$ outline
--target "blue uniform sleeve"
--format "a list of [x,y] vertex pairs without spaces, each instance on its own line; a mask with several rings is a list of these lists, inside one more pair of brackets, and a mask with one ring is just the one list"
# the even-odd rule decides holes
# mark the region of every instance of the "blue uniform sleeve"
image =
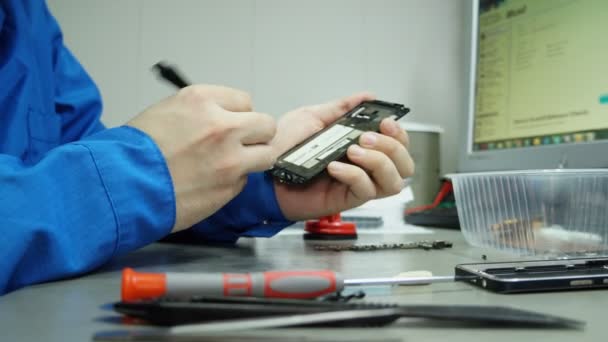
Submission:
[[4,293],[26,285],[71,276],[92,270],[107,261],[115,255],[127,252],[157,240],[169,233],[175,222],[175,204],[171,179],[163,157],[154,143],[145,134],[130,127],[120,127],[99,132],[77,142],[66,144],[51,151],[37,164],[25,166],[19,158],[0,154],[0,224],[2,231],[0,238],[0,293]]
[[54,86],[54,99],[55,111],[62,119],[61,143],[68,143],[97,132],[105,128],[100,119],[102,108],[101,94],[92,79],[64,43],[61,29],[43,1],[42,6],[43,25],[50,36],[52,44],[52,63]]
[[68,49],[62,44],[57,47],[57,63],[54,69],[56,83],[55,92],[55,112],[60,115],[62,122],[61,143],[66,143],[71,142],[100,131],[105,128],[100,119],[102,108],[101,96],[98,89],[95,84],[80,64]]
[[190,242],[233,243],[240,237],[271,237],[287,226],[293,223],[285,218],[279,207],[274,190],[273,182],[270,175],[266,173],[253,173],[248,176],[248,181],[243,191],[220,210],[205,220],[196,225],[191,229],[177,233],[172,235],[169,240],[184,242]]

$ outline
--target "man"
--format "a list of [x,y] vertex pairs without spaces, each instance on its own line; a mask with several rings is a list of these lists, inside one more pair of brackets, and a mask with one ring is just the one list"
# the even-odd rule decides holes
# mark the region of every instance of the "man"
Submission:
[[277,124],[269,115],[252,112],[250,96],[240,91],[218,86],[200,85],[189,87],[149,108],[121,127],[106,129],[100,122],[101,102],[97,87],[63,44],[61,31],[43,1],[6,0],[0,3],[0,186],[0,294],[31,284],[80,274],[94,269],[112,258],[158,240],[173,232],[180,232],[193,240],[234,242],[241,236],[271,236],[294,221],[327,215],[360,205],[368,200],[393,194],[401,190],[402,179],[413,173],[413,163],[406,149],[407,137],[394,121],[386,120],[381,125],[382,134],[366,133],[347,153],[352,164],[334,162],[327,167],[329,175],[306,187],[295,188],[275,183],[264,171],[271,167],[278,156],[371,96],[367,94],[358,94],[331,103],[297,109],[285,114]]

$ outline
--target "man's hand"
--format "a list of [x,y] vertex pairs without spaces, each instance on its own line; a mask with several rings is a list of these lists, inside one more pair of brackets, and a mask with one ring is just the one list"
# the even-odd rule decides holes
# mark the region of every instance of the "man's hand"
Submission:
[[267,143],[275,136],[276,127],[274,119],[266,114],[251,112],[251,99],[246,93],[225,87],[197,85],[185,88],[178,93],[149,108],[133,119],[127,124],[146,132],[156,142],[167,162],[172,178],[176,200],[176,221],[173,232],[187,228],[212,214],[237,195],[244,187],[248,173],[266,170],[273,166],[276,156],[275,149]]
[[[352,164],[333,162],[328,165],[328,174],[320,177],[307,186],[292,186],[275,182],[275,189],[279,205],[285,217],[291,220],[304,220],[337,213],[360,205],[370,200],[397,194],[402,190],[404,178],[411,176],[414,171],[414,163],[407,150],[409,141],[406,133],[393,119],[386,119],[381,122],[380,129],[381,134],[370,132],[362,133],[358,145],[351,145],[346,154]],[[279,155],[328,125],[363,101],[372,100],[373,96],[363,93],[325,104],[300,108],[285,114],[278,123],[277,134],[271,143]]]

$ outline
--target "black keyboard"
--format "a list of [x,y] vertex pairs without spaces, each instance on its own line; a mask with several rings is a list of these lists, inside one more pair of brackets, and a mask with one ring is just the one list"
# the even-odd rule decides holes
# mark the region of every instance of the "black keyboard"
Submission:
[[460,225],[456,206],[450,207],[437,207],[413,213],[409,214],[405,216],[405,221],[410,224],[415,225],[442,228],[460,229]]

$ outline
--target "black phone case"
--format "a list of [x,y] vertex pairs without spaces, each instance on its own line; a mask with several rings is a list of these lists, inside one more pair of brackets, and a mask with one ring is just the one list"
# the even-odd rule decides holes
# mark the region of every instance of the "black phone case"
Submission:
[[410,111],[404,105],[382,101],[374,100],[361,103],[332,124],[291,149],[279,157],[270,173],[281,182],[292,184],[303,184],[308,182],[325,171],[328,164],[332,161],[338,160],[344,157],[349,146],[357,142],[360,135],[368,130],[378,132],[380,123],[383,119],[391,117],[397,121]]
[[477,286],[493,292],[502,293],[517,293],[551,291],[602,288],[608,288],[608,258],[575,258],[577,259],[554,260],[536,260],[516,262],[485,263],[473,264],[460,264],[455,267],[455,273],[456,277]]
[[336,311],[387,309],[395,309],[395,315],[356,319],[340,322],[314,324],[309,326],[334,326],[345,327],[380,326],[392,323],[400,317],[410,317],[456,321],[465,324],[487,324],[522,326],[578,327],[585,323],[571,319],[508,307],[471,305],[399,305],[392,303],[355,303],[329,302],[313,300],[260,298],[248,297],[196,297],[186,301],[166,299],[134,302],[119,302],[114,305],[114,310],[131,317],[141,319],[148,323],[167,326],[241,319],[251,319],[267,317],[280,317]]

